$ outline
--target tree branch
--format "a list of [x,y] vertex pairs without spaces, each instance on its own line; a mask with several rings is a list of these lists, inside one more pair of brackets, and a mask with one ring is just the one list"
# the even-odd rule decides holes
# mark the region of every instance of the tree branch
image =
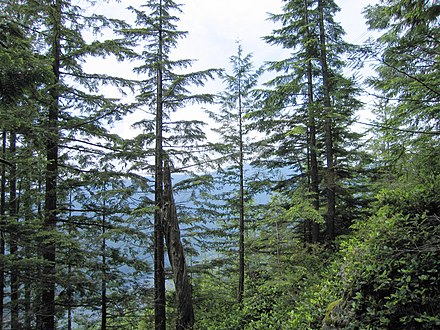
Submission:
[[13,166],[13,164],[6,160],[2,158],[0,158],[0,163],[7,165],[11,167]]
[[440,135],[440,131],[425,131],[417,130],[405,129],[388,126],[380,125],[381,124],[368,123],[357,121],[354,122],[363,125],[375,127],[389,130],[402,132],[419,134],[436,135]]

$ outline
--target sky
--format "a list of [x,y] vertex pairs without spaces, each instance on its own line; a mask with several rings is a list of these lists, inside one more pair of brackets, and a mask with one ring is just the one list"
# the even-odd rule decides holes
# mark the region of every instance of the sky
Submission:
[[[173,56],[180,59],[187,58],[196,60],[192,68],[194,71],[212,68],[224,68],[229,69],[229,57],[236,54],[237,46],[235,41],[240,41],[245,54],[252,53],[255,67],[259,67],[266,61],[283,59],[283,55],[286,51],[274,46],[270,46],[263,41],[262,37],[270,34],[272,30],[279,27],[267,19],[269,13],[281,13],[282,0],[174,0],[178,3],[183,3],[182,12],[178,25],[179,29],[188,32],[187,38],[181,40]],[[379,0],[335,0],[341,9],[335,18],[342,26],[346,32],[346,41],[353,43],[360,44],[373,34],[367,30],[362,11],[368,4],[375,4]],[[100,3],[92,10],[117,18],[128,18],[129,12],[123,9],[131,5],[136,6],[142,4],[143,0],[121,0],[120,2]],[[108,61],[104,62],[90,62],[89,67],[96,72],[132,77],[126,66]],[[129,127],[131,122],[139,118],[139,113],[128,117],[115,129],[125,137],[133,136],[137,133]],[[179,114],[184,118],[194,117],[206,119],[200,110],[200,106],[192,106],[192,109],[183,109]],[[222,87],[220,81],[215,81],[207,84],[204,92],[218,92]],[[370,112],[367,105],[360,113],[361,118],[368,119]],[[372,103],[367,98],[366,103]]]
[[[215,67],[227,65],[228,58],[236,51],[235,41],[239,39],[243,46],[244,51],[253,53],[256,64],[261,64],[267,60],[279,60],[280,50],[275,47],[267,45],[261,38],[270,34],[273,29],[279,27],[267,19],[269,13],[281,13],[282,1],[278,0],[186,0],[183,7],[184,13],[181,18],[181,29],[189,31],[188,38],[180,43],[179,51],[198,59],[200,63]],[[347,33],[347,41],[352,42],[357,41],[363,41],[364,36],[368,34],[361,11],[363,7],[378,1],[358,0],[335,0],[342,10],[335,19],[340,22]]]

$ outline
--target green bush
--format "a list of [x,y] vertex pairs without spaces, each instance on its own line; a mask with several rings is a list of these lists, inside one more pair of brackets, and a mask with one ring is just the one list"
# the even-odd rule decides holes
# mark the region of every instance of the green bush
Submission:
[[432,329],[440,327],[440,283],[439,279],[440,261],[440,219],[431,208],[433,196],[417,186],[411,191],[400,192],[396,190],[382,193],[379,200],[384,205],[367,221],[355,225],[356,235],[342,244],[341,257],[341,277],[344,294],[325,320],[325,324],[328,328],[349,329]]

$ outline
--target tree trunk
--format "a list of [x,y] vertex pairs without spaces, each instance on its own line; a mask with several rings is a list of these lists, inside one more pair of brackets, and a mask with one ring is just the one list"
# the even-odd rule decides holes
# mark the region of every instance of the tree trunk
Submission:
[[[312,65],[311,61],[313,57],[313,51],[311,43],[310,45],[311,39],[309,24],[308,0],[304,0],[304,7],[306,30],[306,41],[307,63],[307,74],[308,96],[309,139],[308,144],[310,159],[310,185],[309,190],[312,194],[312,203],[315,210],[319,210],[320,205],[319,200],[319,181],[317,155],[316,134],[315,109],[313,91],[313,80]],[[319,241],[319,224],[312,222],[310,228],[311,233],[310,240],[313,244]]]
[[105,237],[102,242],[103,255],[102,256],[102,271],[101,304],[101,330],[106,330],[107,328],[107,295],[106,264],[106,255],[105,257],[106,249],[105,247],[106,243]]
[[51,103],[49,107],[48,118],[48,127],[46,144],[47,160],[45,180],[45,200],[44,229],[47,236],[42,245],[42,256],[45,263],[43,267],[44,278],[42,283],[41,320],[41,330],[55,330],[55,296],[56,256],[56,246],[53,235],[56,229],[57,217],[57,189],[59,136],[58,119],[59,114],[60,80],[61,35],[61,26],[62,0],[57,0],[53,6],[52,53],[52,68],[54,79],[54,83],[50,90]]
[[31,330],[32,328],[31,324],[32,324],[31,298],[32,294],[31,286],[30,282],[26,282],[25,284],[24,293],[25,299],[24,306],[25,310],[24,329],[27,330]]
[[162,69],[163,47],[162,14],[162,0],[160,0],[159,4],[161,12],[159,31],[158,50],[157,86],[156,99],[156,134],[155,157],[155,203],[154,226],[154,291],[155,295],[154,299],[155,311],[155,330],[166,330],[166,308],[165,285],[164,250],[164,234],[162,214],[163,200],[163,101],[162,97],[163,93],[163,82]]
[[[23,214],[22,218],[26,226],[31,224],[34,219],[34,206],[35,206],[33,198],[35,193],[32,189],[32,177],[26,173],[31,171],[29,170],[23,175],[21,175],[21,189],[19,189],[22,193],[18,201],[20,213]],[[24,310],[23,325],[23,329],[28,330],[33,329],[32,322],[34,315],[32,308],[32,304],[33,282],[34,274],[31,270],[25,269],[22,272],[20,280],[23,284],[24,298],[23,306]],[[34,250],[27,242],[23,246],[23,252],[26,259],[31,260],[32,257],[35,257]],[[25,159],[32,159],[33,153],[29,144],[23,147]]]
[[[5,239],[4,237],[5,233],[4,229],[5,223],[4,219],[6,211],[6,164],[2,162],[1,173],[0,201],[0,330],[3,330],[4,299],[5,276],[3,258],[5,254]],[[6,131],[3,131],[2,138],[2,158],[6,159],[6,144],[7,136]]]
[[194,321],[194,316],[192,296],[192,288],[186,266],[183,245],[182,245],[175,204],[173,196],[170,169],[168,162],[166,162],[164,174],[164,181],[165,185],[164,194],[163,219],[164,219],[165,236],[167,244],[169,259],[172,267],[177,299],[177,311],[176,330],[188,330],[193,329]]
[[106,204],[104,199],[102,222],[102,236],[103,234],[102,243],[102,271],[101,294],[101,330],[107,330],[107,273],[106,248],[105,229],[106,223],[105,208]]
[[[43,283],[39,284],[35,288],[33,300],[34,309],[37,311],[35,317],[36,324],[35,329],[42,330],[43,326],[42,325],[42,315],[41,311],[42,305],[42,287]],[[44,205],[42,199],[42,195],[43,197],[45,192],[43,187],[45,179],[44,172],[42,172],[38,179],[38,193],[36,197],[37,201],[37,216],[41,223],[44,222]]]
[[238,83],[238,109],[239,131],[239,199],[239,280],[238,295],[237,299],[240,304],[243,299],[244,290],[245,270],[245,250],[244,241],[245,219],[244,191],[244,164],[243,135],[242,102],[241,78],[239,72]]
[[[69,258],[68,265],[68,271],[67,298],[67,330],[72,330],[72,315],[73,305],[72,307],[73,301],[73,293],[71,281],[73,276],[72,275],[72,265],[70,260],[70,256],[72,252],[72,250],[69,246],[68,253]],[[72,225],[71,221],[72,217],[73,201],[72,187],[69,190],[69,214],[68,231],[69,237],[72,233]]]
[[326,157],[327,173],[326,184],[327,202],[326,225],[326,235],[328,241],[332,241],[335,236],[334,230],[335,224],[335,207],[336,203],[335,184],[334,155],[333,146],[332,111],[330,96],[330,79],[327,61],[327,56],[324,19],[324,9],[322,0],[318,0],[319,21],[320,41],[320,58],[322,74],[324,99],[325,123],[325,135]]
[[[15,158],[16,156],[16,132],[10,132],[10,157],[13,159],[10,171],[9,188],[9,209],[10,221],[15,224],[17,220],[18,211],[17,192],[17,171]],[[17,267],[12,266],[10,279],[11,295],[11,330],[20,330],[19,315],[19,285],[20,287],[19,278],[19,273]],[[17,232],[14,228],[14,226],[11,226],[12,230],[10,232],[10,254],[14,259],[18,259]]]

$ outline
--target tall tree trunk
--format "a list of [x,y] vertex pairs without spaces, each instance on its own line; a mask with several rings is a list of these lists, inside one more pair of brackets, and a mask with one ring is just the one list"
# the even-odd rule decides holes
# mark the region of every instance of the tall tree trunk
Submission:
[[[9,188],[9,211],[10,219],[14,224],[10,233],[10,255],[17,260],[18,248],[17,241],[18,239],[17,232],[14,228],[15,223],[17,220],[18,212],[17,189],[17,171],[15,158],[16,156],[16,133],[11,131],[9,144],[10,152],[10,156],[13,161],[10,171]],[[19,330],[20,326],[19,319],[19,285],[20,287],[19,278],[19,273],[17,267],[12,266],[10,279],[11,295],[11,330]]]
[[104,202],[104,208],[102,216],[102,236],[103,234],[102,243],[102,268],[101,303],[101,330],[107,330],[107,274],[106,267],[107,269],[106,256],[106,242],[105,235],[106,231],[105,226],[106,226],[105,205],[105,199]]
[[[32,321],[33,317],[32,306],[31,299],[32,301],[32,275],[30,270],[24,273],[22,277],[22,281],[24,284],[24,329],[32,329]],[[31,177],[24,178],[23,191],[23,198],[22,196],[23,204],[24,222],[29,225],[32,220],[32,202],[31,181]],[[24,247],[24,252],[27,259],[34,257],[33,252],[31,248],[26,244]],[[30,159],[32,158],[32,154],[27,146],[26,148],[26,156]]]
[[[0,200],[0,330],[3,330],[4,310],[4,302],[5,274],[4,267],[3,258],[5,254],[5,232],[4,228],[5,224],[6,204],[6,164],[2,162],[1,173]],[[6,160],[6,149],[7,135],[6,131],[3,131],[2,138],[2,158]]]
[[[309,21],[308,0],[304,0],[304,10],[306,29],[306,41],[307,63],[307,75],[308,97],[309,140],[308,144],[310,160],[309,159],[310,166],[309,170],[310,182],[309,190],[312,194],[312,203],[315,210],[319,210],[320,205],[319,200],[319,181],[317,155],[316,134],[315,109],[313,91],[313,76],[312,67],[313,49],[311,43],[311,36],[309,26]],[[311,234],[309,239],[311,243],[315,243],[319,241],[319,224],[315,222],[309,222]]]
[[[41,311],[42,307],[42,293],[43,289],[42,287],[44,283],[40,283],[42,284],[36,286],[33,300],[34,308],[37,311],[35,317],[36,325],[35,329],[42,330],[43,326],[42,325],[42,315]],[[38,192],[36,197],[37,201],[37,216],[41,223],[44,221],[44,207],[43,203],[42,198],[45,192],[43,187],[45,179],[43,170],[41,174],[38,178]]]
[[27,330],[31,330],[32,328],[31,323],[32,325],[32,314],[31,307],[32,309],[31,302],[32,293],[30,280],[25,282],[24,295],[25,300],[24,305],[25,310],[24,329]]
[[52,43],[52,69],[54,78],[54,82],[49,92],[51,100],[49,108],[47,125],[48,127],[46,144],[47,160],[45,180],[45,200],[44,229],[48,236],[42,244],[42,256],[45,263],[43,269],[44,279],[42,285],[41,318],[41,330],[55,330],[55,299],[56,255],[56,247],[54,235],[53,235],[56,230],[57,218],[57,188],[58,166],[59,133],[58,122],[59,113],[60,83],[61,32],[62,0],[56,0],[52,9],[53,16]]
[[162,13],[162,0],[159,3],[161,13],[159,30],[158,51],[157,85],[156,100],[156,134],[155,157],[155,203],[154,226],[154,286],[155,298],[154,302],[155,308],[155,330],[166,330],[166,308],[165,285],[164,250],[164,234],[162,214],[163,198],[163,108],[163,81],[162,70],[163,48]]
[[[33,191],[31,191],[31,176],[26,174],[22,176],[21,183],[22,189],[18,190],[23,192],[19,201],[19,209],[21,214],[23,214],[23,220],[26,225],[30,225],[34,216],[33,213]],[[24,286],[24,319],[23,328],[26,330],[32,330],[32,325],[33,315],[31,299],[32,299],[32,292],[33,274],[31,270],[24,269],[21,277],[21,281]],[[26,259],[30,259],[35,256],[32,248],[26,242],[23,247],[24,254]],[[24,150],[26,159],[32,159],[33,154],[29,146],[26,146]]]
[[245,249],[244,242],[245,220],[244,190],[244,163],[243,136],[242,101],[241,78],[239,72],[238,81],[238,109],[239,131],[239,199],[239,280],[238,295],[237,299],[240,304],[243,299],[244,290],[245,270]]
[[[72,330],[72,315],[73,305],[72,307],[73,299],[73,292],[71,283],[72,275],[72,265],[70,260],[70,256],[72,252],[72,250],[69,246],[68,252],[69,256],[68,267],[68,272],[67,295],[67,330]],[[72,215],[73,203],[72,188],[70,188],[69,191],[69,212],[68,233],[70,237],[72,233]]]
[[173,196],[169,162],[165,162],[164,181],[165,186],[164,193],[163,218],[169,259],[172,267],[177,299],[177,311],[176,330],[188,330],[193,329],[194,321],[194,316],[192,296],[192,288],[186,266],[183,245],[182,245],[175,204]]
[[335,182],[334,156],[333,143],[332,113],[332,109],[330,97],[330,79],[327,61],[327,56],[324,19],[324,9],[322,0],[318,0],[319,23],[320,39],[320,57],[322,73],[324,100],[325,122],[325,135],[326,157],[327,172],[326,175],[327,210],[326,217],[326,235],[328,241],[332,241],[335,236],[335,207],[336,203]]

